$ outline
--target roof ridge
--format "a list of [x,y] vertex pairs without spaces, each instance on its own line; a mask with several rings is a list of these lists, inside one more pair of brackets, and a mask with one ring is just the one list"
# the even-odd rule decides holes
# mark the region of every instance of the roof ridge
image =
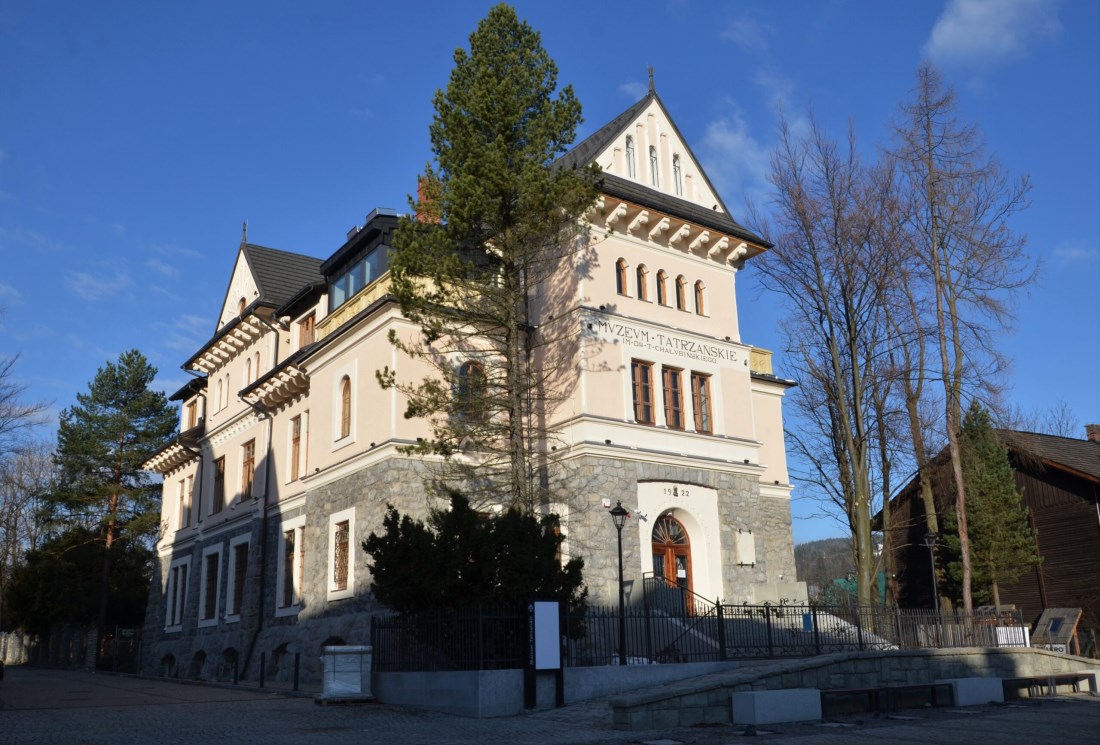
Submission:
[[262,245],[250,242],[245,242],[242,247],[244,249],[259,249],[265,251],[282,254],[288,256],[304,258],[323,262],[324,260],[310,255]]

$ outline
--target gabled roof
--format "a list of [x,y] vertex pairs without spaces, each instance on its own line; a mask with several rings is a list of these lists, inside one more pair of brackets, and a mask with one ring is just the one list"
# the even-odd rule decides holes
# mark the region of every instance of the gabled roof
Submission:
[[1029,455],[1037,458],[1047,465],[1077,473],[1100,482],[1100,442],[1070,438],[1038,433],[1000,430],[999,434],[1008,448],[1025,456]]
[[295,296],[306,286],[322,281],[320,269],[322,263],[321,259],[293,253],[249,243],[244,243],[242,249],[259,290],[258,302],[276,307],[280,307]]
[[[717,199],[719,209],[709,210],[694,203],[670,195],[642,184],[605,172],[602,176],[603,180],[602,191],[609,195],[665,212],[676,217],[727,233],[769,249],[773,245],[735,221],[709,178],[700,166],[699,173]],[[659,107],[692,160],[699,163],[688,143],[652,86],[645,96],[563,155],[554,163],[559,168],[581,168],[591,163],[608,147],[653,103]]]

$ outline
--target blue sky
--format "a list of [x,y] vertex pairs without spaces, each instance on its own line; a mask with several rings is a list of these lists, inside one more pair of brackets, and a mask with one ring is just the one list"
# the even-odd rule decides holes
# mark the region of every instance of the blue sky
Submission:
[[[79,2],[5,0],[0,6],[0,319],[0,355],[21,354],[16,373],[55,414],[70,404],[104,362],[136,346],[160,369],[158,383],[170,392],[187,380],[178,365],[211,336],[245,220],[251,242],[324,257],[341,245],[346,232],[377,205],[402,209],[428,157],[432,94],[447,82],[454,48],[463,44],[491,3],[483,2]],[[748,198],[766,205],[768,163],[779,106],[799,117],[809,108],[837,135],[852,122],[868,154],[887,141],[898,103],[908,97],[921,58],[934,60],[959,92],[962,114],[984,130],[989,148],[1016,174],[1031,174],[1033,206],[1016,220],[1041,268],[1040,281],[1017,303],[1018,328],[998,341],[1014,365],[1006,380],[1012,399],[1027,411],[1067,403],[1083,425],[1100,419],[1100,5],[1092,0],[1023,0],[727,2],[672,1],[600,4],[562,1],[518,3],[517,11],[536,28],[585,108],[580,139],[633,103],[645,91],[647,66],[654,66],[657,90],[736,217]],[[779,351],[777,303],[758,292],[751,267],[738,278],[743,340]],[[815,506],[795,501],[797,541],[840,532],[836,525],[810,518]]]

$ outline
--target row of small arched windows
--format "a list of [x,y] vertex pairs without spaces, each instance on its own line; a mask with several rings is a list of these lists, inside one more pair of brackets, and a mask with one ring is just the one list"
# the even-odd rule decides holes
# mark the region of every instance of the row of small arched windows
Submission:
[[[678,275],[672,286],[673,295],[671,300],[669,294],[669,276],[664,270],[658,270],[656,277],[656,301],[659,305],[670,307],[674,304],[678,310],[689,311],[687,293],[687,281],[684,275]],[[649,270],[644,264],[639,264],[635,270],[637,298],[644,301],[650,301]],[[629,268],[625,259],[620,258],[616,265],[616,286],[618,294],[629,296]],[[697,315],[706,315],[705,284],[699,279],[693,284],[694,310]]]

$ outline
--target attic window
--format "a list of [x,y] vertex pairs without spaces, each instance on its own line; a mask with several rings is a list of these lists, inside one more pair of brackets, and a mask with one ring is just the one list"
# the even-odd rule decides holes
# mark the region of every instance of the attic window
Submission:
[[345,303],[388,270],[389,260],[389,246],[379,245],[369,253],[362,257],[335,278],[329,285],[329,311],[333,311]]
[[244,311],[246,307],[246,301],[243,297],[239,299],[238,308],[238,315],[243,315]]
[[657,152],[655,146],[650,146],[649,151],[650,174],[651,178],[651,185],[656,188],[660,188],[659,180]]
[[626,140],[625,149],[626,153],[627,175],[631,178],[636,178],[636,171],[635,150],[633,138],[627,135]]
[[673,176],[676,196],[682,196],[683,192],[682,177],[680,158],[679,155],[674,155],[673,160]]

